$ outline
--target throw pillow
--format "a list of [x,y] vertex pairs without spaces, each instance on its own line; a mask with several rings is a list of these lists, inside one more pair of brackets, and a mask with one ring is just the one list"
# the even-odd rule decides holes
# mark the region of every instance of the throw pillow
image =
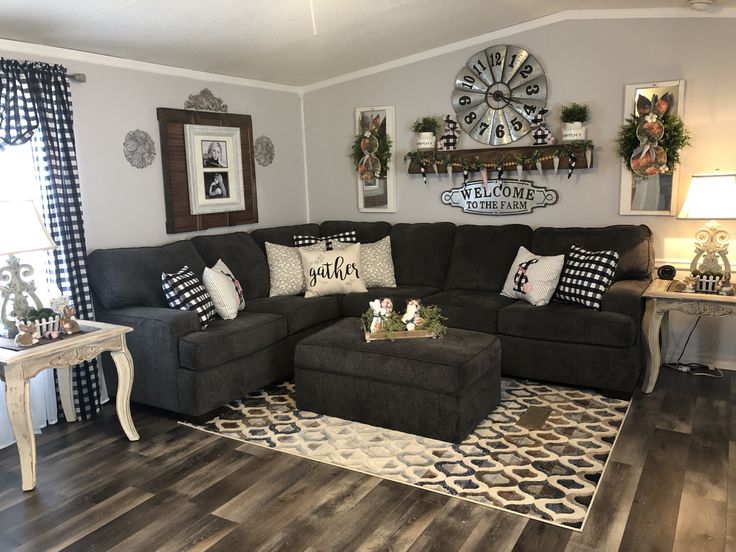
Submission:
[[305,248],[299,248],[307,287],[305,297],[311,297],[327,295],[368,292],[361,276],[361,259],[360,254],[361,244],[357,243],[335,251],[306,251]]
[[229,276],[232,281],[236,291],[238,295],[238,302],[239,300],[238,309],[241,311],[245,309],[245,300],[244,291],[239,281],[235,277],[233,273],[225,263],[220,258],[212,268],[218,270]]
[[204,330],[214,318],[215,312],[213,301],[202,283],[186,265],[176,273],[162,273],[161,277],[163,290],[170,307],[176,309],[194,311],[198,316],[201,329]]
[[591,252],[572,244],[570,251],[566,256],[558,287],[553,299],[560,301],[579,304],[597,310],[601,310],[603,295],[612,283],[619,256],[618,252],[609,250]]
[[350,230],[323,237],[304,235],[294,235],[293,238],[295,246],[303,246],[315,244],[323,240],[326,244],[327,250],[333,249],[333,242],[352,243],[357,243],[357,232],[354,230]]
[[545,257],[533,254],[521,245],[511,266],[501,294],[511,298],[522,299],[536,306],[546,305],[554,294],[566,256],[562,255]]
[[[298,295],[305,292],[306,286],[300,253],[300,248],[280,245],[266,242],[265,245],[270,274],[270,296]],[[321,252],[326,250],[326,242],[320,242],[310,246],[306,246],[304,250]]]
[[238,292],[239,284],[236,288],[236,282],[226,265],[219,259],[213,268],[205,268],[203,274],[202,281],[213,302],[216,313],[225,320],[230,320],[236,318],[241,304],[242,295],[242,291]]
[[[391,251],[391,245],[390,236],[387,236],[375,243],[361,243],[360,252],[362,272],[362,277],[367,288],[382,287],[397,287]],[[338,242],[333,242],[333,250],[341,250],[348,246],[347,244]]]

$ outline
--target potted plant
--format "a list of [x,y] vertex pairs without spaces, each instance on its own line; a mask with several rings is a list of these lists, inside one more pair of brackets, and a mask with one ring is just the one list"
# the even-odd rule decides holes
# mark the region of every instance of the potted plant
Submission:
[[586,130],[583,124],[589,120],[590,116],[589,107],[585,104],[579,104],[574,102],[567,105],[563,105],[561,109],[560,116],[561,120],[564,124],[562,132],[562,141],[586,140]]
[[436,115],[426,116],[416,120],[412,125],[412,129],[417,135],[417,150],[434,150],[436,141],[436,137],[442,127],[443,123],[442,119]]

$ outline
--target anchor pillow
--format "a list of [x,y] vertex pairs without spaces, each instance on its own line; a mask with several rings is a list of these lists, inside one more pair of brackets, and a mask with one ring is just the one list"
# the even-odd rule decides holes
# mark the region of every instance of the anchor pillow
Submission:
[[547,305],[552,297],[557,286],[564,263],[565,255],[551,256],[543,256],[535,255],[522,246],[518,251],[515,259],[511,266],[501,294],[507,297],[524,300],[535,306]]

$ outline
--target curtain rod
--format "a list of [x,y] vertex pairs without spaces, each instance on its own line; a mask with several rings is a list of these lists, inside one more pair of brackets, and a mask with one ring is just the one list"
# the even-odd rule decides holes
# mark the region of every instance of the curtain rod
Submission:
[[82,73],[74,73],[72,74],[67,74],[67,78],[72,81],[80,83],[85,83],[87,79],[86,74]]

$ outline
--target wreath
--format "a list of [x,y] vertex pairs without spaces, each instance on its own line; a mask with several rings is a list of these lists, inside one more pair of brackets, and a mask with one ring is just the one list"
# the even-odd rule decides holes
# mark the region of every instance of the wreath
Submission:
[[[657,142],[665,150],[669,173],[680,163],[680,151],[691,143],[691,136],[680,117],[673,114],[665,114],[661,119],[665,129],[663,137]],[[624,161],[628,170],[631,170],[631,157],[636,149],[641,145],[640,140],[637,136],[637,128],[642,120],[640,116],[632,114],[621,127],[616,141],[618,154]]]
[[[381,164],[379,178],[386,178],[391,158],[391,154],[392,140],[388,134],[381,134],[377,136],[378,142],[378,147],[374,155],[377,157]],[[354,139],[349,156],[357,171],[359,166],[365,155],[361,147],[361,143],[364,138],[364,134],[357,134]]]

